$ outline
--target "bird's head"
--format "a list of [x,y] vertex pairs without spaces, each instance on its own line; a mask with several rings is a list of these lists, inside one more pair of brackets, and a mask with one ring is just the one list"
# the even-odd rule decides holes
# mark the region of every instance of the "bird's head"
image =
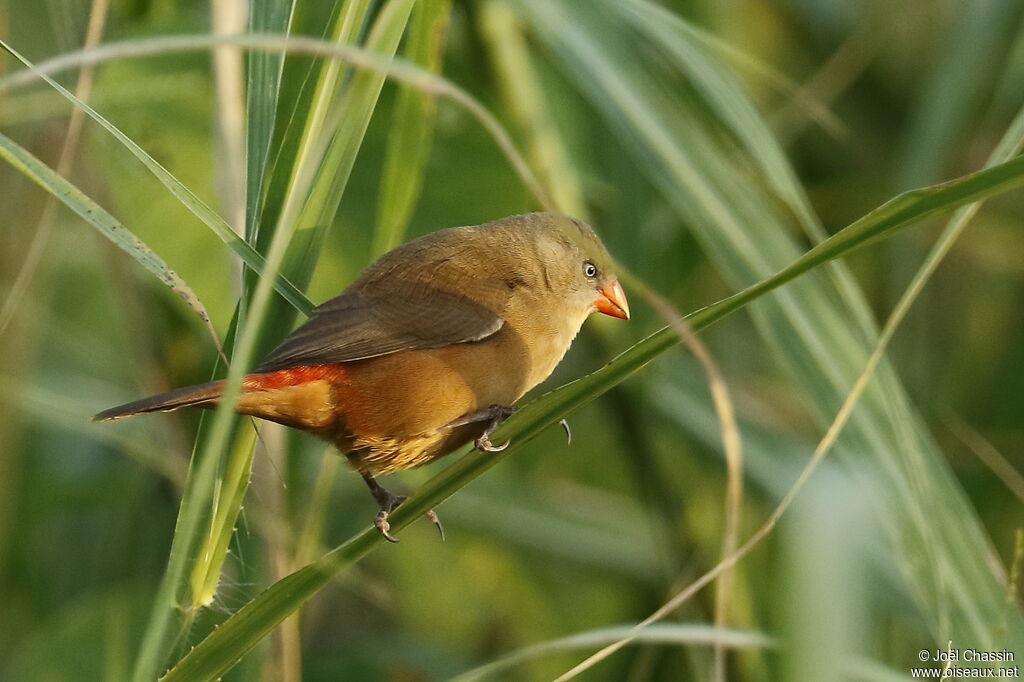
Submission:
[[581,309],[594,310],[616,318],[629,319],[629,308],[625,294],[615,275],[613,260],[593,229],[583,222],[567,216],[551,214],[536,214],[539,218],[538,223],[544,226],[539,237],[539,248],[546,271],[545,277],[551,280],[553,287],[558,289]]

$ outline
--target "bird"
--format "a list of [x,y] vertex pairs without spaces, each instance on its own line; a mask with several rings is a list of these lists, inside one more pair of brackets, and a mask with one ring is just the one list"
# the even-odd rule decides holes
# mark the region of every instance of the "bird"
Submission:
[[[363,478],[379,508],[373,524],[386,540],[395,542],[387,517],[406,497],[391,494],[375,477],[426,464],[472,441],[482,451],[500,451],[509,444],[494,445],[488,436],[515,410],[518,399],[553,373],[592,311],[627,320],[630,314],[626,296],[614,273],[614,262],[594,230],[582,221],[560,214],[541,212],[510,216],[483,224],[442,229],[400,245],[379,257],[336,297],[325,301],[242,379],[235,411],[305,431],[333,444]],[[224,390],[224,380],[176,389],[105,410],[92,417],[93,421],[106,421],[188,407],[215,408]],[[435,513],[429,515],[444,535]]]

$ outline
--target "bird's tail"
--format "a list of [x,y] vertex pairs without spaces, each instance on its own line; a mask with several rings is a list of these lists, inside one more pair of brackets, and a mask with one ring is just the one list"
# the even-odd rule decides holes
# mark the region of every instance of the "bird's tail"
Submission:
[[217,400],[223,393],[224,381],[216,381],[203,384],[184,387],[138,400],[102,411],[92,417],[92,421],[106,421],[120,419],[146,413],[171,411],[190,406],[211,407],[215,405]]

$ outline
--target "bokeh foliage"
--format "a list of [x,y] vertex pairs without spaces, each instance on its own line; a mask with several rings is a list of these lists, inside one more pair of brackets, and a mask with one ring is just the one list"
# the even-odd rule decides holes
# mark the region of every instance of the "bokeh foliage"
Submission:
[[[1019,83],[1024,70],[1024,11],[1012,0],[971,3],[680,2],[370,1],[297,4],[292,15],[255,2],[254,28],[358,43],[436,69],[482,101],[505,123],[555,203],[591,219],[618,258],[685,313],[774,273],[810,245],[904,190],[978,170],[1021,106]],[[262,427],[254,458],[249,423],[220,425],[228,440],[196,439],[197,462],[209,461],[211,489],[229,500],[208,568],[196,569],[196,547],[173,528],[198,417],[175,414],[112,425],[86,425],[88,414],[143,393],[209,379],[217,354],[197,317],[155,278],[124,257],[70,212],[61,211],[32,284],[0,337],[4,410],[0,415],[0,675],[16,679],[118,679],[167,666],[265,586],[364,528],[373,509],[361,484],[311,439]],[[982,649],[1020,642],[1020,611],[1007,581],[1021,518],[1020,481],[991,463],[1000,455],[1019,466],[1023,439],[1021,199],[1017,193],[986,204],[919,301],[839,443],[776,533],[737,567],[727,624],[773,638],[735,634],[727,679],[824,679],[906,674],[921,649],[954,644]],[[720,557],[725,480],[717,422],[697,363],[675,350],[572,416],[573,444],[550,428],[442,505],[449,541],[419,522],[339,576],[229,675],[247,679],[445,679],[533,644],[640,620]],[[296,233],[281,270],[316,302],[336,293],[385,245],[407,235],[538,208],[499,149],[464,108],[383,82],[382,74],[308,57],[252,53],[247,66],[249,121],[246,237],[265,256],[282,229]],[[723,371],[740,418],[746,464],[741,536],[749,536],[789,487],[862,367],[876,332],[937,234],[918,227],[813,273],[710,330],[704,338]],[[89,124],[70,179],[159,254],[202,300],[222,338],[261,308],[256,277],[242,278],[232,252],[105,131]],[[105,62],[97,67],[92,105],[208,205],[229,215],[218,171],[216,88],[206,52]],[[682,628],[630,648],[588,673],[596,679],[711,679],[712,655]],[[91,5],[7,2],[1,36],[35,62],[78,48]],[[52,166],[59,155],[70,105],[45,84],[6,90],[0,100],[2,132]],[[0,170],[6,233],[0,282],[10,297],[48,197],[7,165]],[[638,304],[630,324],[593,319],[546,388],[586,374],[664,324],[655,312]],[[210,31],[205,3],[113,3],[103,40]],[[588,653],[555,647],[502,673],[514,679],[551,679]],[[251,337],[257,350],[283,336],[296,317],[284,300],[269,298]],[[712,620],[712,594],[705,591],[676,614],[696,632]],[[180,543],[181,575],[166,579],[171,536]],[[391,482],[414,490],[444,462]],[[137,668],[144,631],[154,654]],[[320,173],[302,190],[302,164]],[[236,519],[252,456],[253,481]],[[222,575],[217,557],[231,543]],[[58,79],[74,90],[74,72]]]

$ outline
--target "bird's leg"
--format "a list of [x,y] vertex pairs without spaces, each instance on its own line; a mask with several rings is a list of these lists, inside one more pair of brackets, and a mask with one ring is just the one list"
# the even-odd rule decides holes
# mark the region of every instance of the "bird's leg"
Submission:
[[393,543],[399,540],[389,533],[390,527],[388,520],[389,513],[405,500],[406,496],[396,496],[382,486],[369,474],[363,472],[362,477],[369,487],[371,494],[378,503],[379,511],[374,521],[374,525],[386,540]]
[[445,430],[473,423],[486,421],[488,423],[484,431],[475,441],[476,447],[482,451],[491,452],[497,452],[506,449],[510,443],[509,441],[497,447],[491,443],[489,436],[503,421],[517,411],[518,407],[499,405],[495,404],[479,411],[462,416],[447,424],[439,430]]
[[[379,505],[379,510],[373,524],[387,541],[394,543],[400,541],[390,534],[390,525],[388,521],[389,514],[408,498],[404,496],[396,496],[382,486],[369,474],[363,472],[362,477],[367,484],[372,495]],[[445,536],[442,524],[434,511],[430,510],[424,515],[435,524],[443,541]]]

